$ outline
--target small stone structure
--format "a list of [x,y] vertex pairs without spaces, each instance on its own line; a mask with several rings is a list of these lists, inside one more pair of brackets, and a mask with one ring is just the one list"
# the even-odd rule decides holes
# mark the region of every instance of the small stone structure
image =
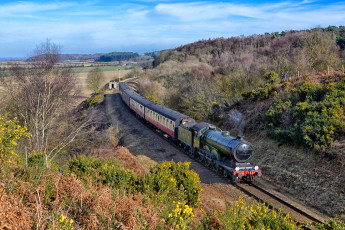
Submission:
[[115,82],[109,82],[109,89],[113,89],[117,88],[117,83]]

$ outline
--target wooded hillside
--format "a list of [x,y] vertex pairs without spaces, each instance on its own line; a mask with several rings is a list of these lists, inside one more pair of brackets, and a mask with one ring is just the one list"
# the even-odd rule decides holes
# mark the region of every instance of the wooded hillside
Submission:
[[96,61],[103,62],[119,61],[128,60],[141,56],[137,53],[129,52],[113,52],[111,53],[105,54],[100,56]]
[[[140,87],[143,94],[167,106],[200,120],[205,119],[226,121],[226,113],[219,111],[226,110],[247,100],[251,100],[255,105],[258,100],[267,100],[267,110],[262,111],[260,119],[246,121],[254,126],[262,127],[265,132],[271,133],[273,129],[280,128],[272,133],[276,138],[279,130],[279,135],[282,139],[287,140],[320,150],[329,148],[336,139],[340,138],[344,131],[345,124],[341,118],[337,124],[330,122],[334,119],[328,115],[319,115],[320,119],[327,117],[328,122],[308,123],[307,113],[318,109],[304,111],[305,115],[295,115],[293,108],[300,106],[297,102],[310,103],[317,103],[323,101],[331,92],[327,91],[329,83],[335,84],[342,79],[343,75],[345,53],[344,48],[345,26],[335,27],[331,26],[327,28],[317,28],[310,30],[277,33],[216,39],[200,41],[163,52],[154,61],[154,69],[146,72],[146,78]],[[300,101],[296,99],[286,115],[291,117],[290,125],[297,125],[294,131],[289,132],[273,124],[281,125],[278,120],[275,124],[265,115],[269,108],[273,115],[279,107],[275,101],[281,97],[288,98],[296,94]],[[320,98],[308,99],[312,93],[314,88],[320,90]],[[313,82],[318,86],[308,82],[321,77],[332,78],[333,80],[320,79]],[[320,130],[325,126],[331,129],[326,131]],[[307,94],[307,98],[302,99],[302,93]],[[345,106],[338,103],[340,111]],[[339,101],[339,95],[332,99]],[[309,85],[312,89],[303,89]],[[336,74],[333,70],[340,70]],[[338,89],[342,83],[334,88]],[[242,106],[241,110],[246,111]]]

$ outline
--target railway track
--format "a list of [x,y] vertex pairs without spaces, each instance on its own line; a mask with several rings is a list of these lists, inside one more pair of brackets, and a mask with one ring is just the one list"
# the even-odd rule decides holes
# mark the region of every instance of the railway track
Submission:
[[[319,215],[315,214],[301,205],[297,204],[281,194],[278,194],[278,192],[272,191],[263,187],[262,185],[256,184],[249,185],[247,184],[233,184],[230,180],[212,169],[213,168],[208,167],[202,162],[185,152],[183,148],[169,140],[168,136],[161,133],[160,130],[155,129],[153,126],[148,124],[144,120],[139,119],[145,126],[149,128],[153,131],[163,140],[168,144],[172,146],[177,149],[184,154],[189,156],[190,160],[194,162],[198,162],[201,166],[212,172],[210,176],[215,176],[221,179],[224,183],[231,184],[240,191],[249,196],[257,200],[258,202],[265,203],[269,208],[278,210],[281,209],[283,213],[288,214],[296,221],[300,223],[307,222],[313,222],[324,223],[324,218],[320,217]],[[225,189],[219,188],[226,194],[230,193]],[[129,109],[125,106],[129,111]]]
[[302,206],[296,203],[281,195],[277,195],[260,186],[256,184],[249,185],[247,184],[237,184],[236,187],[243,192],[255,198],[258,202],[263,202],[272,209],[272,208],[277,210],[281,209],[285,214],[290,214],[294,220],[300,223],[307,222],[313,222],[324,223],[324,219]]

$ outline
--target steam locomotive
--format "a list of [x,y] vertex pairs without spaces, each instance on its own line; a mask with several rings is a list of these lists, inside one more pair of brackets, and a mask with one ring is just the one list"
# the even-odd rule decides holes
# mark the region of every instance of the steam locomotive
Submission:
[[212,168],[217,172],[228,178],[234,183],[238,183],[242,180],[251,183],[255,182],[255,178],[262,175],[261,171],[258,166],[252,166],[249,162],[253,155],[254,151],[252,145],[239,136],[233,138],[228,131],[223,131],[216,127],[206,122],[197,122],[193,119],[185,115],[148,100],[135,92],[129,87],[127,83],[121,82],[119,85],[119,89],[123,102],[140,118],[144,120],[164,133],[168,135],[169,139],[181,146],[188,154],[202,162],[207,166]]

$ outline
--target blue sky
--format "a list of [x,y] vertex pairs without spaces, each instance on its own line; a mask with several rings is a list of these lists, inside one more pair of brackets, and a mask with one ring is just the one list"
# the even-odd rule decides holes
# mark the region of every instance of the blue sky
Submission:
[[117,1],[113,0],[67,1],[62,0],[48,1],[38,0],[16,1],[0,0],[0,57],[27,57],[37,44],[49,39],[53,42],[62,46],[62,53],[90,53],[120,51],[133,51],[141,53],[151,51],[172,48],[203,39],[258,34],[277,31],[307,29],[313,28],[318,26],[325,27],[329,25],[345,25],[345,1],[328,1],[306,0],[302,1],[290,0],[274,1],[266,0],[256,1],[252,0],[217,1],[147,0]]

